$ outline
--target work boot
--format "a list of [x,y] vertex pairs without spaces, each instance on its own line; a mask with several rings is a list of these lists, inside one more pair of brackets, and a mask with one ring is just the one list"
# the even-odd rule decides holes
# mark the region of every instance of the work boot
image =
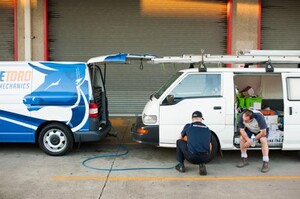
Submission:
[[185,172],[185,168],[184,165],[180,164],[179,164],[177,165],[176,165],[175,169],[180,172],[183,173]]
[[200,164],[199,167],[199,174],[202,175],[207,175],[207,173],[206,166],[204,164]]
[[241,168],[246,166],[249,165],[247,158],[241,158],[241,160],[236,166],[236,167]]
[[269,163],[265,161],[263,161],[263,165],[261,169],[261,172],[265,173],[269,171]]

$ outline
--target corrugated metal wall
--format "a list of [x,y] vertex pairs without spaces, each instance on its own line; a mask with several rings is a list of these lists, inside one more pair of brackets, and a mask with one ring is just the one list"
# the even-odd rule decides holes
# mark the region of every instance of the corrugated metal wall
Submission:
[[290,0],[286,1],[278,0],[262,0],[262,31],[261,48],[264,50],[299,50],[300,48],[300,0]]
[[[121,52],[126,53],[146,53],[160,55],[200,54],[202,48],[207,53],[226,54],[226,16],[227,0],[205,0],[201,1],[179,0],[133,0],[129,1],[115,0],[90,0],[86,1],[74,0],[49,0],[49,42],[50,60],[79,61],[87,61],[90,57]],[[184,66],[166,66],[164,71],[163,67],[145,65],[143,71],[139,71],[139,64],[131,66],[125,65],[107,67],[108,76],[106,84],[109,101],[109,108],[110,114],[124,115],[129,114],[140,114],[151,93],[157,90],[170,76]]]
[[1,0],[0,3],[0,61],[13,61],[14,59],[14,1],[12,0]]

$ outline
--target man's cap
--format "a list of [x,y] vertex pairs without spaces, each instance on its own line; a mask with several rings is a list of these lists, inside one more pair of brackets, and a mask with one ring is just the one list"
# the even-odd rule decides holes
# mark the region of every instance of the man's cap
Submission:
[[199,111],[195,111],[194,113],[193,111],[192,118],[194,118],[198,117],[203,118],[203,116],[201,112]]

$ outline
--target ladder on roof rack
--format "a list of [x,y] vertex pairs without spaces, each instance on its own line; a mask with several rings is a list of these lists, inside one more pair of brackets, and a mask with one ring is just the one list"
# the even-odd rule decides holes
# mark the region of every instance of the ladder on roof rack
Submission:
[[284,54],[284,53],[272,55],[261,55],[257,52],[248,53],[241,55],[212,55],[208,54],[198,55],[188,55],[169,57],[155,58],[157,57],[151,59],[151,62],[155,64],[166,63],[185,63],[193,65],[198,63],[200,64],[199,69],[200,72],[205,72],[206,70],[205,64],[244,64],[248,65],[255,64],[266,64],[266,72],[273,72],[274,70],[272,64],[285,64],[300,63],[300,51],[296,51],[298,52],[288,53]]
[[246,55],[214,55],[206,54],[202,56],[200,55],[187,55],[170,57],[154,58],[151,59],[151,62],[156,64],[159,63],[202,63],[209,64],[207,63],[214,64],[212,63],[219,64],[217,63],[228,64],[243,64],[241,63],[247,64],[247,63],[251,64],[268,63],[266,62],[277,63],[300,63],[300,55]]
[[269,56],[273,55],[286,56],[300,56],[300,51],[298,50],[242,50],[237,53],[240,55],[265,55]]
[[273,70],[272,64],[294,64],[292,63],[300,64],[300,50],[291,51],[279,50],[251,50],[247,51],[240,51],[238,55],[214,55],[206,54],[202,53],[201,55],[192,55],[174,56],[158,57],[154,55],[144,54],[126,54],[124,53],[95,57],[88,60],[88,64],[98,63],[102,64],[111,63],[129,63],[132,61],[137,61],[141,63],[140,67],[142,70],[142,62],[146,61],[150,63],[156,64],[167,63],[184,63],[191,64],[192,67],[195,64],[199,64],[199,71],[206,71],[205,64],[243,64],[247,65],[258,64],[266,64],[266,71],[270,72],[274,71]]

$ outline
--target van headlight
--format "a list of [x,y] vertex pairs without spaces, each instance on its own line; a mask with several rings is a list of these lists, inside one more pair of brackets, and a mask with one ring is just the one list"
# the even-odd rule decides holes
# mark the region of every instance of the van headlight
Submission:
[[149,115],[143,114],[143,118],[141,119],[143,119],[143,123],[146,124],[155,124],[157,121],[157,116],[155,115]]

